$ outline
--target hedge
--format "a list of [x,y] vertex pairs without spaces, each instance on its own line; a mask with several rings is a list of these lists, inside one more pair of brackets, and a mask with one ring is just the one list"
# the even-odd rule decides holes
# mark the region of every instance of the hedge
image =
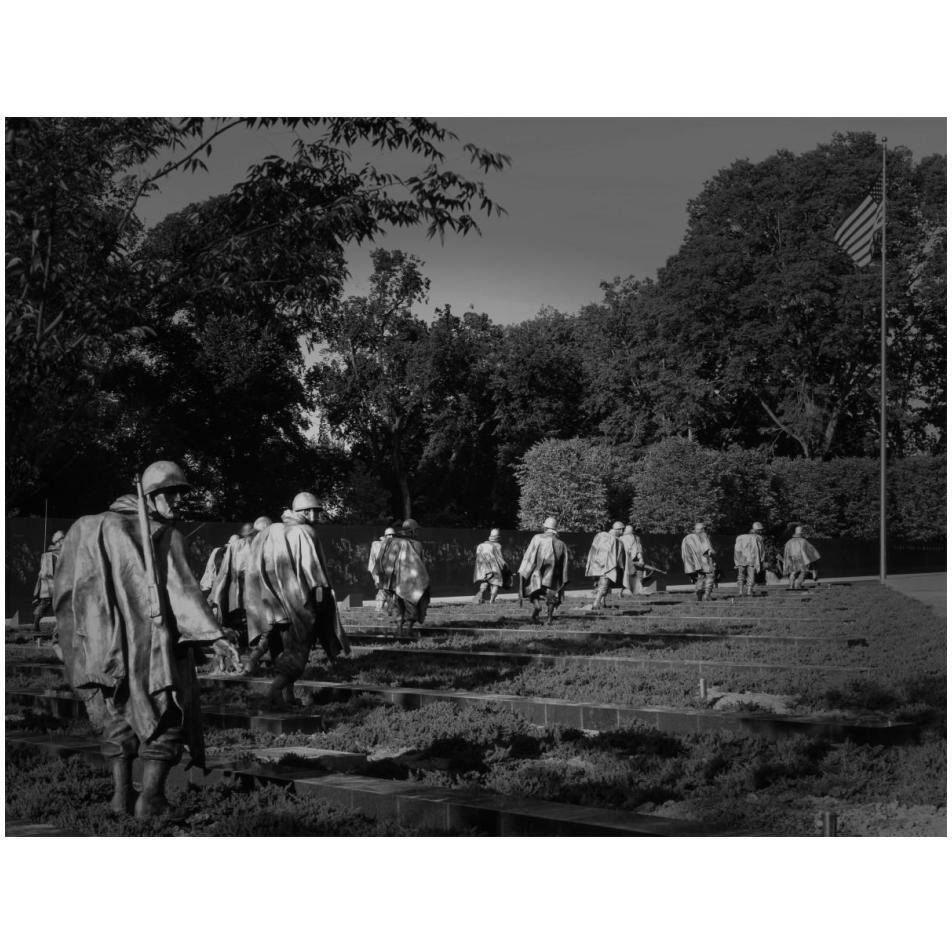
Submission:
[[[535,529],[546,515],[556,515],[566,530],[593,530],[625,515],[645,533],[682,533],[700,519],[706,522],[711,532],[740,532],[756,519],[776,531],[787,532],[796,524],[802,524],[813,538],[877,539],[879,526],[879,461],[871,458],[843,458],[827,460],[772,458],[767,450],[710,450],[686,438],[672,437],[619,462],[618,451],[594,440],[546,440],[530,449],[516,470],[521,489],[520,526]],[[937,541],[946,535],[946,456],[915,456],[889,462],[887,470],[887,530],[892,540],[910,542]],[[629,512],[612,512],[608,501],[623,498],[631,499]]]

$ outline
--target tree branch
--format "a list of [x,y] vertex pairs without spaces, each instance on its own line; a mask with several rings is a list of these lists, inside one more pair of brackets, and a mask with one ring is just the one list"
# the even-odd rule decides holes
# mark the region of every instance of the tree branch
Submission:
[[760,395],[756,395],[758,400],[776,426],[786,433],[800,445],[804,453],[805,458],[811,458],[811,454],[808,446],[803,439],[780,420]]

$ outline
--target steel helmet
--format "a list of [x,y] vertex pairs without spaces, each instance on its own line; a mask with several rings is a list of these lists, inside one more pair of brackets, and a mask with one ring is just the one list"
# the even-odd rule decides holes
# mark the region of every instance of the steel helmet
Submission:
[[65,534],[61,530],[57,530],[53,535],[51,539],[51,543],[55,544],[61,542],[65,538]]
[[402,525],[402,530],[410,532],[414,532],[419,529],[419,525],[416,520],[411,518],[404,521]]
[[179,465],[171,461],[162,460],[153,463],[146,468],[141,479],[143,493],[147,495],[171,489],[187,490],[192,488],[188,482],[183,471]]
[[497,541],[500,537],[500,530],[493,528],[490,533],[489,538],[490,541]]
[[271,525],[273,520],[266,516],[261,516],[256,519],[253,524],[254,530],[259,532]]
[[392,537],[395,535],[395,531],[392,527],[388,527],[385,531],[384,534],[385,537]]
[[238,542],[240,539],[239,535],[233,533],[228,540],[228,544],[232,544]]
[[704,531],[706,527],[704,522],[700,522],[695,523],[693,531],[696,532],[700,532]]
[[323,510],[322,506],[314,494],[306,492],[299,492],[294,498],[291,509],[295,512],[299,512],[312,509]]
[[751,531],[756,532],[764,530],[764,526],[759,522],[754,522]]
[[802,536],[803,532],[802,527],[798,525],[795,528],[793,534],[796,538]]
[[612,526],[612,530],[624,530],[625,526],[619,521],[615,521]]
[[557,523],[555,518],[550,516],[545,519],[543,523],[543,529],[556,530],[557,528]]
[[635,527],[630,524],[624,527],[624,534],[635,534]]

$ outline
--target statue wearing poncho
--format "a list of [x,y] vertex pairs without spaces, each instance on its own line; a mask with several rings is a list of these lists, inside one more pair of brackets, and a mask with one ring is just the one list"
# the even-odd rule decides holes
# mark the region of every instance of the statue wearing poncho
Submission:
[[[177,529],[149,519],[163,604],[162,619],[151,618],[144,556],[138,532],[136,498],[130,494],[118,498],[105,513],[79,518],[66,536],[54,584],[54,604],[67,681],[87,699],[107,697],[141,742],[148,743],[163,733],[163,726],[173,723],[183,727],[192,700],[197,703],[197,684],[194,669],[186,663],[184,648],[190,646],[209,647],[224,634],[211,614],[187,561],[183,538]],[[195,762],[201,753],[194,734],[187,739]],[[99,712],[90,710],[91,720]]]
[[476,549],[473,582],[480,587],[473,599],[479,604],[487,598],[490,603],[495,603],[500,588],[508,587],[511,573],[503,555],[502,549],[498,540],[500,536],[499,531],[495,529],[491,532],[489,539],[479,544]]
[[280,522],[269,525],[254,537],[250,549],[244,590],[249,642],[260,642],[251,657],[256,661],[265,647],[269,647],[275,660],[276,675],[267,700],[271,706],[285,706],[293,701],[293,683],[304,673],[311,648],[319,642],[330,659],[350,652],[327,570],[325,556],[313,525],[300,512],[284,511]]
[[755,522],[749,532],[737,536],[735,540],[734,553],[734,562],[737,573],[738,596],[752,596],[757,577],[762,572],[765,562],[765,543],[760,533],[764,530],[761,523]]
[[716,579],[717,569],[714,550],[703,523],[699,523],[694,526],[694,531],[683,538],[681,548],[681,554],[684,570],[694,580],[696,597],[698,601],[711,599]]
[[599,532],[595,535],[588,556],[585,575],[596,579],[596,592],[592,608],[596,610],[602,607],[611,589],[623,586],[630,573],[628,550],[621,540],[623,525],[616,522],[610,531]]
[[783,556],[783,573],[790,578],[788,588],[795,590],[803,589],[803,583],[806,572],[810,570],[810,565],[821,559],[818,551],[807,539],[803,537],[801,527],[796,527],[794,536],[785,544]]
[[551,625],[554,609],[561,603],[563,590],[569,579],[569,559],[567,546],[558,537],[554,519],[547,520],[546,531],[533,536],[525,552],[518,571],[520,594],[528,597],[533,605],[532,622],[538,624],[543,602],[547,605],[547,620]]
[[418,527],[413,519],[403,523],[402,534],[391,537],[384,543],[377,561],[377,572],[382,590],[391,598],[398,612],[398,632],[402,633],[406,624],[412,634],[414,624],[424,623],[430,597],[430,582],[428,570],[422,559],[422,544],[413,537]]

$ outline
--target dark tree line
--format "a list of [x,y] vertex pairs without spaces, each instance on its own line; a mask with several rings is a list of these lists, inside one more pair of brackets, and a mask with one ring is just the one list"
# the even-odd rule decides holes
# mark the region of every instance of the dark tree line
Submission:
[[[881,149],[873,134],[846,134],[799,157],[783,151],[760,163],[740,161],[716,173],[689,207],[689,226],[681,246],[655,277],[607,280],[600,299],[572,315],[546,310],[515,326],[494,325],[490,314],[455,314],[447,304],[428,315],[425,263],[400,251],[375,248],[369,294],[343,298],[345,242],[378,237],[386,226],[423,225],[433,232],[474,230],[473,211],[499,212],[480,183],[449,172],[443,152],[452,134],[422,120],[307,120],[294,158],[263,160],[229,193],[189,207],[144,234],[135,217],[136,197],[203,160],[219,133],[202,120],[16,120],[7,128],[7,507],[35,513],[48,496],[65,515],[96,509],[147,454],[183,459],[205,492],[202,509],[213,517],[241,518],[277,510],[305,484],[326,495],[341,520],[375,522],[401,514],[432,524],[516,524],[519,501],[518,468],[540,442],[583,439],[604,448],[618,486],[648,448],[677,435],[714,449],[762,450],[767,456],[819,459],[877,455],[879,265],[858,271],[831,237],[879,173]],[[945,452],[945,157],[933,156],[916,163],[901,146],[888,152],[889,450],[894,457]],[[421,175],[402,180],[373,168],[352,166],[347,150],[359,139],[421,155]],[[506,157],[465,146],[482,173],[504,167]],[[177,144],[181,157],[148,176],[138,169]]]

